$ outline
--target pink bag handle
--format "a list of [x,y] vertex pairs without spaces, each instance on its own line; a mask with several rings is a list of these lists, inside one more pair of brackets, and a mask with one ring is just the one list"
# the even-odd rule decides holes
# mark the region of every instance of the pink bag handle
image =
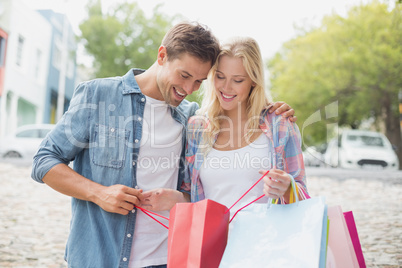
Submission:
[[[228,212],[248,193],[269,173],[269,169],[265,174],[250,187],[235,203],[224,213],[226,214]],[[249,203],[241,208],[237,210],[230,220],[229,223],[230,223],[237,214],[240,211],[246,207],[260,199],[266,195],[261,195],[261,196]]]
[[262,195],[256,199],[246,205],[241,208],[237,210],[230,220],[229,223],[232,221],[239,211],[240,211],[253,203],[265,196],[265,194]]
[[168,229],[170,228],[158,220],[154,217],[151,215],[154,215],[160,217],[164,219],[169,220],[169,218],[163,216],[156,213],[150,211],[138,206],[134,206],[137,207],[139,209],[154,220],[160,224],[167,229]]
[[[160,217],[164,219],[169,220],[169,218],[163,216],[145,209],[141,207],[137,206],[135,206],[147,215],[163,226],[167,229],[170,229],[166,225],[161,222],[151,215],[154,215]],[[233,207],[234,206],[248,193],[269,173],[269,170],[258,180],[241,196],[230,208],[225,211],[225,214],[229,212]],[[230,223],[240,210],[241,210],[260,199],[266,195],[261,195],[261,196],[244,206],[235,212],[235,213],[232,217],[229,222]]]
[[[269,173],[269,169],[265,174],[250,187],[236,202],[228,209],[227,210],[225,213],[225,214],[230,211],[233,207],[234,206],[249,192],[251,191],[251,189],[255,187],[264,177],[265,176]],[[252,203],[258,200],[259,198],[255,200]],[[260,199],[262,197],[261,195]]]

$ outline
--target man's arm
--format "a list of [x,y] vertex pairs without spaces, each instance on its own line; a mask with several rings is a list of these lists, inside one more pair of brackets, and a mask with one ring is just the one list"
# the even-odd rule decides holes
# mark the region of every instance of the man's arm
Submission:
[[81,83],[76,89],[68,110],[56,126],[43,141],[33,160],[32,173],[32,178],[37,182],[45,183],[57,191],[69,196],[83,200],[92,202],[98,205],[106,211],[125,215],[135,207],[142,198],[142,190],[135,189],[122,185],[115,185],[107,187],[88,179],[71,169],[68,165],[78,155],[89,146],[89,142],[90,116],[96,106],[92,99],[93,94],[92,90],[87,83]]
[[50,169],[50,170],[42,179],[45,183],[55,190],[66,195],[79,199],[92,202],[98,205],[106,211],[119,214],[126,215],[132,210],[134,209],[134,205],[139,205],[141,200],[143,199],[142,190],[139,190],[122,185],[103,186],[84,177],[79,174],[66,165],[64,164],[59,164]]

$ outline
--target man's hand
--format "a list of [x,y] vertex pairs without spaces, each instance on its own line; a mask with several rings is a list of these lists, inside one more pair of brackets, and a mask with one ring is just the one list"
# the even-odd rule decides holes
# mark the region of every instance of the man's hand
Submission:
[[286,103],[282,101],[277,101],[279,102],[271,103],[270,103],[268,112],[271,113],[275,111],[275,112],[278,116],[280,114],[285,117],[289,117],[289,120],[292,122],[296,122],[298,117],[294,116],[295,112],[291,107],[291,106]]
[[160,188],[148,191],[142,193],[144,198],[141,203],[140,206],[153,211],[169,211],[176,203],[185,202],[190,202],[190,197],[188,194],[180,192],[176,190],[164,188]]
[[113,185],[111,186],[104,186],[99,193],[95,201],[100,207],[106,211],[123,215],[127,215],[131,211],[133,210],[135,205],[139,205],[144,198],[142,192],[143,190],[133,188],[122,185]]

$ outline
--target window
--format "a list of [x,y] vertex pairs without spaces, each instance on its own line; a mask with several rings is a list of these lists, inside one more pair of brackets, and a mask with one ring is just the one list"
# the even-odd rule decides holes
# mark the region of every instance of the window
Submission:
[[56,37],[54,45],[53,58],[52,62],[54,67],[60,70],[61,66],[62,57],[61,46],[61,41],[57,38]]
[[42,53],[40,49],[37,49],[36,52],[36,59],[35,76],[37,78],[39,78],[40,74],[41,64]]
[[40,138],[42,139],[45,138],[47,134],[52,130],[50,129],[40,129],[39,139]]
[[5,51],[6,43],[6,39],[0,36],[0,67],[4,67],[5,61]]
[[25,130],[20,132],[16,134],[16,137],[21,138],[38,138],[39,136],[39,130],[37,129],[31,129],[29,130]]
[[24,37],[23,37],[20,35],[19,34],[18,41],[17,51],[16,60],[16,65],[21,66],[22,64],[22,56],[24,44]]
[[348,144],[351,146],[356,147],[367,146],[371,146],[384,147],[384,143],[382,138],[379,136],[358,135],[348,135],[347,138]]
[[73,59],[69,58],[71,59],[68,59],[67,68],[67,77],[71,79],[75,78],[74,77],[74,69],[75,65]]

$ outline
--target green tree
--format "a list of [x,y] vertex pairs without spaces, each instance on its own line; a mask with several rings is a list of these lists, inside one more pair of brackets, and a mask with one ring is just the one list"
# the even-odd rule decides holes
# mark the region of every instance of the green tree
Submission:
[[152,18],[147,18],[136,2],[129,2],[117,3],[114,8],[110,9],[107,13],[103,13],[100,0],[93,0],[88,5],[88,18],[79,25],[80,29],[82,33],[80,37],[88,54],[92,56],[96,77],[107,77],[125,74],[131,67],[141,68],[145,69],[152,65],[156,59],[157,52],[163,37],[172,24],[173,18],[159,12],[160,4],[153,9],[153,14]]
[[[328,121],[320,120],[320,116],[326,120],[329,105],[337,103],[337,119],[340,126],[349,126],[353,128],[359,128],[362,122],[373,117],[378,128],[382,123],[385,127],[385,134],[397,148],[397,152],[402,168],[402,149],[398,94],[402,89],[402,11],[401,4],[395,2],[395,8],[390,11],[387,5],[374,1],[368,4],[357,6],[351,9],[346,17],[335,15],[325,17],[320,27],[310,30],[306,30],[297,37],[284,44],[282,49],[269,61],[268,65],[271,75],[272,94],[288,102],[298,111],[299,124],[305,125],[303,136],[304,142],[316,143],[321,142],[326,138]],[[318,120],[311,120],[311,115],[317,115],[318,110]]]

